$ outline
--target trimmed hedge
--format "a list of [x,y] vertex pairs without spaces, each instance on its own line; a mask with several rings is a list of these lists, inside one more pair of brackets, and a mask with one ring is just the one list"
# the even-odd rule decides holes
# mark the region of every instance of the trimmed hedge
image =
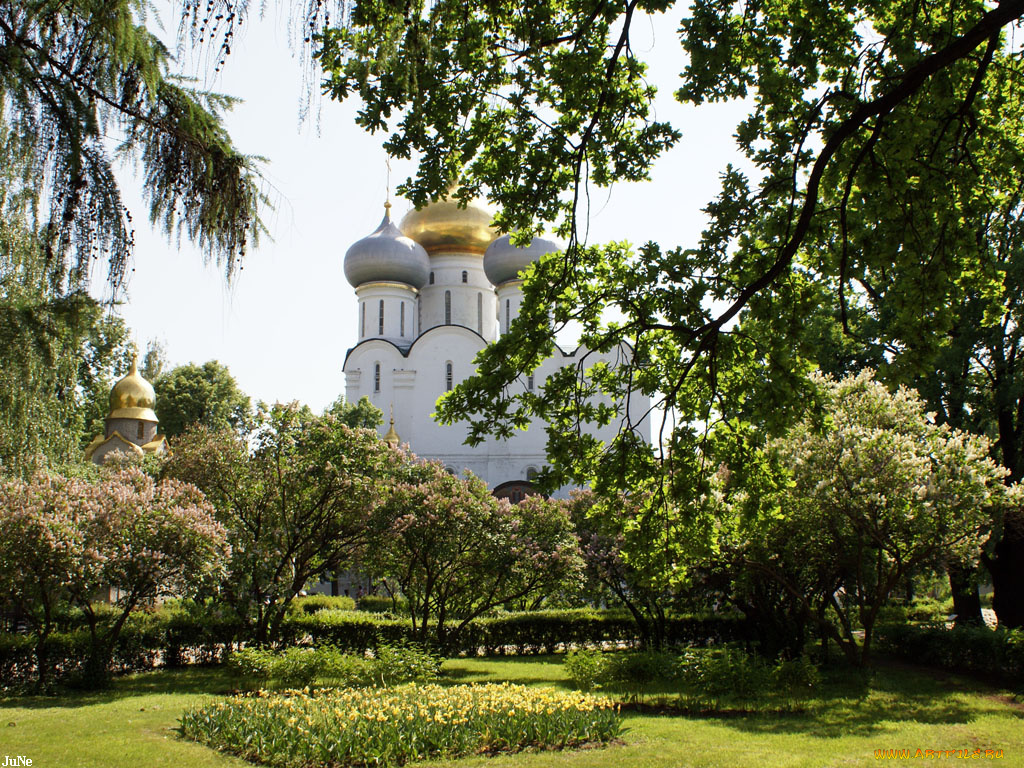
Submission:
[[[524,612],[477,618],[461,631],[448,652],[470,656],[521,655],[558,652],[574,647],[608,644],[635,646],[639,644],[640,636],[633,619],[625,612],[580,609]],[[281,639],[286,643],[330,644],[347,651],[359,651],[374,647],[379,643],[395,643],[413,639],[410,620],[361,612],[324,612],[295,619],[286,625],[287,636]],[[727,617],[700,617],[680,616],[667,619],[667,642],[673,645],[715,644],[746,639],[746,625],[741,619]]]
[[909,625],[885,625],[876,630],[879,650],[919,663],[954,671],[981,675],[1016,684],[1024,683],[1024,630],[991,629],[984,627],[965,627],[949,629],[933,625],[917,626]]
[[357,598],[355,606],[357,610],[374,613],[389,613],[408,614],[408,602],[406,598],[402,597],[393,598],[383,595],[365,595]]
[[353,598],[346,596],[334,596],[318,594],[293,598],[291,602],[287,613],[290,618],[306,614],[313,614],[327,610],[347,611],[355,610],[357,604]]
[[[587,646],[637,646],[640,638],[635,624],[627,613],[584,609],[512,613],[476,619],[459,634],[449,652],[468,656],[549,653]],[[244,645],[245,629],[239,622],[228,619],[213,619],[178,611],[136,614],[123,628],[115,649],[112,669],[117,672],[140,671],[160,665],[173,666],[221,662],[232,649]],[[414,641],[410,619],[359,611],[327,609],[312,613],[302,612],[284,622],[279,640],[280,646],[332,646],[343,652],[358,653],[384,645],[397,645]],[[734,617],[678,617],[667,620],[668,642],[678,645],[701,645],[746,640],[746,623]],[[79,670],[89,648],[89,632],[81,629],[52,635],[45,648],[49,677],[71,677]],[[37,677],[34,638],[24,635],[0,634],[0,683],[30,680]]]

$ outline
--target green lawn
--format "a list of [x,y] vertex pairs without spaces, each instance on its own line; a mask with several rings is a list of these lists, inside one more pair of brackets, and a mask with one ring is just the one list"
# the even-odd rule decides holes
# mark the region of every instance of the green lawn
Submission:
[[[548,766],[654,768],[761,766],[856,766],[890,762],[875,759],[875,749],[1003,749],[1003,759],[989,762],[1006,766],[1024,766],[1024,706],[1014,703],[1006,693],[966,679],[901,666],[883,665],[869,681],[849,673],[827,676],[820,696],[800,715],[738,715],[718,717],[689,717],[627,714],[622,745],[564,753],[535,753],[418,764],[422,766],[471,766],[539,768]],[[224,694],[232,685],[219,669],[196,669],[183,671],[148,673],[118,680],[112,690],[101,693],[0,700],[0,757],[22,755],[32,759],[32,768],[117,768],[247,766],[245,762],[179,739],[175,731],[181,710],[206,696]],[[445,677],[453,682],[508,680],[526,684],[567,685],[557,656],[519,659],[458,659],[445,662]],[[958,757],[925,760],[930,764],[962,764]]]

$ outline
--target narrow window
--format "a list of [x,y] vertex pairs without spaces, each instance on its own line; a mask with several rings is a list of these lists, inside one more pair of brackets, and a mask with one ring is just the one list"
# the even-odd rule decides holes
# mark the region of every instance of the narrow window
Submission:
[[462,279],[462,283],[468,283],[468,272],[466,271],[462,271],[461,275]]
[[506,299],[505,316],[505,332],[508,333],[510,325],[510,300]]
[[365,337],[366,333],[365,329],[366,319],[366,305],[363,301],[361,312],[361,337]]
[[429,284],[433,285],[435,281],[435,277],[433,272],[430,272],[429,277]]
[[451,324],[451,292],[446,290],[445,295],[445,324]]
[[478,293],[477,309],[478,321],[478,333],[482,336],[482,293]]
[[403,301],[400,305],[400,336],[403,337],[405,336],[405,302]]
[[381,368],[380,363],[375,363],[374,372],[374,393],[380,393],[381,375]]
[[142,440],[144,437],[144,422],[140,421],[137,427],[137,439]]
[[534,388],[534,376],[532,375],[528,375],[527,382],[528,390],[533,392]]
[[379,303],[379,328],[378,335],[384,335],[384,301],[382,298]]
[[446,362],[446,390],[453,390],[453,366],[451,362]]

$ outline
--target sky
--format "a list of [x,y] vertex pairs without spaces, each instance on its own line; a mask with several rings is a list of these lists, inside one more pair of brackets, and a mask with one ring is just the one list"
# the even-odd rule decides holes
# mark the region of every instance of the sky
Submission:
[[[199,249],[147,226],[146,207],[130,166],[120,172],[125,201],[136,221],[136,247],[125,300],[114,310],[128,322],[140,351],[153,339],[162,343],[170,366],[215,359],[228,366],[242,389],[256,401],[299,401],[321,411],[344,392],[343,362],[347,350],[357,342],[356,298],[342,271],[346,248],[378,227],[389,187],[383,134],[370,135],[354,124],[357,102],[337,103],[322,98],[311,117],[301,120],[307,90],[303,64],[290,43],[287,18],[274,10],[249,20],[235,40],[223,71],[213,76],[209,62],[188,50],[179,55],[179,69],[210,89],[242,99],[225,120],[235,144],[245,153],[266,158],[260,166],[273,208],[264,217],[270,235],[248,253],[242,271],[229,285],[217,264],[205,264]],[[668,120],[684,133],[681,142],[654,165],[651,181],[591,190],[589,243],[626,240],[638,245],[652,239],[665,247],[694,245],[705,221],[701,209],[716,195],[720,171],[737,159],[732,133],[744,110],[741,104],[682,106],[671,97],[685,62],[677,36],[678,18],[660,15],[635,26],[634,43],[638,55],[651,63],[650,78],[660,89],[655,105],[655,119]],[[165,33],[151,17],[151,28],[172,43],[178,19],[164,1],[157,4]],[[415,171],[411,161],[391,161],[391,188]],[[392,194],[393,215],[398,221],[412,206]]]

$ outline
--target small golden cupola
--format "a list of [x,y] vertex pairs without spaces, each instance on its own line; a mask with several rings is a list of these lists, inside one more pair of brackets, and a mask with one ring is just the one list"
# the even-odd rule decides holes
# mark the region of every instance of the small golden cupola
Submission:
[[165,437],[158,433],[158,420],[154,410],[156,399],[154,388],[138,371],[137,355],[135,356],[128,374],[117,382],[111,390],[109,401],[109,412],[106,418],[104,434],[94,438],[85,451],[85,460],[102,465],[111,454],[118,453],[141,457],[148,454],[163,454],[167,449]]
[[107,419],[127,418],[132,419],[140,419],[154,422],[158,421],[154,408],[156,398],[154,388],[138,371],[137,356],[133,356],[130,372],[115,384],[111,391],[109,401],[110,407]]
[[394,448],[400,447],[400,438],[396,431],[394,426],[395,422],[393,414],[393,405],[391,408],[390,421],[390,425],[388,430],[383,437],[384,442]]

